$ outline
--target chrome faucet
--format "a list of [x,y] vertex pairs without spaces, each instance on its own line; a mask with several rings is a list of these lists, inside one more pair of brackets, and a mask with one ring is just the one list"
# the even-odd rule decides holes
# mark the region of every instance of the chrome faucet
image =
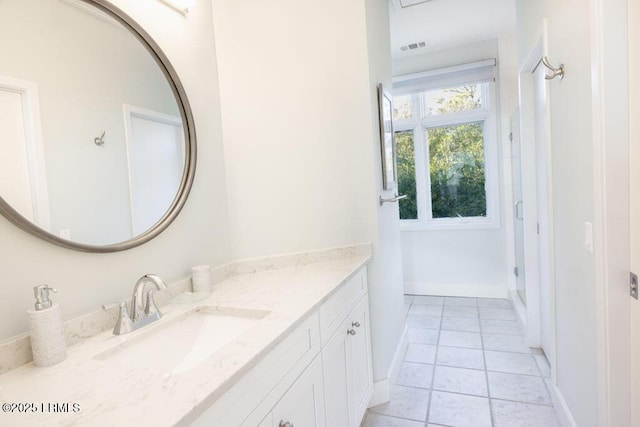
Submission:
[[132,299],[131,317],[134,322],[142,320],[150,315],[158,314],[156,320],[162,317],[154,302],[153,295],[154,289],[147,291],[145,306],[142,305],[142,300],[146,284],[150,283],[154,284],[157,290],[162,290],[166,289],[166,286],[162,280],[156,274],[146,274],[137,281],[134,287],[134,291]]
[[[167,288],[164,283],[156,274],[146,274],[137,281],[134,287],[133,295],[130,306],[130,312],[128,311],[126,302],[119,303],[119,316],[114,328],[113,333],[117,335],[125,334],[136,330],[161,318],[162,315],[155,303],[153,295],[156,290],[162,290]],[[155,289],[148,290],[145,295],[145,288],[147,283],[155,284]],[[107,309],[111,307],[103,305],[103,309]],[[145,301],[143,306],[143,297],[146,296]]]

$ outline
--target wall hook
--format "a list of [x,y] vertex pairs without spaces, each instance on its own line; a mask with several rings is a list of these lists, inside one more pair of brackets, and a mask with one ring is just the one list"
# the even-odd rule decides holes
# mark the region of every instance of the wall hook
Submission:
[[102,131],[102,133],[100,137],[95,137],[94,139],[94,143],[99,146],[102,146],[104,143],[104,138],[106,131]]
[[561,81],[564,77],[565,73],[564,66],[564,64],[560,64],[558,68],[553,67],[546,56],[545,55],[542,59],[542,61],[543,65],[548,68],[551,72],[551,74],[546,74],[545,77],[546,80],[551,80],[559,76]]

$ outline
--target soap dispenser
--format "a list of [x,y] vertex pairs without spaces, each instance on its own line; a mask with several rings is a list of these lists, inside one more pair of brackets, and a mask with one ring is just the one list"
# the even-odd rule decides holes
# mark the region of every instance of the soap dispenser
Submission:
[[57,292],[57,290],[46,285],[34,286],[35,305],[35,309],[27,310],[28,323],[31,340],[32,353],[35,366],[44,367],[53,365],[65,359],[67,355],[66,348],[64,325],[61,308],[58,303],[52,303],[49,296],[50,291]]

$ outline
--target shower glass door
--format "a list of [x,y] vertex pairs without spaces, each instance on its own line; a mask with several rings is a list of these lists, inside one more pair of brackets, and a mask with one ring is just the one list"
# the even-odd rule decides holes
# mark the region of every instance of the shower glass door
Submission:
[[513,271],[516,278],[516,290],[523,304],[526,305],[526,290],[525,277],[524,254],[524,234],[523,211],[522,186],[521,165],[521,146],[519,117],[519,113],[517,110],[511,118],[511,159],[512,181],[512,191],[514,206],[514,232],[515,258],[516,264]]

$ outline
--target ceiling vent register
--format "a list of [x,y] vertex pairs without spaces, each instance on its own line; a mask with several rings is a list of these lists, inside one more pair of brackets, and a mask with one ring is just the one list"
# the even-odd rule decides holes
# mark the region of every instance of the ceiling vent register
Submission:
[[419,42],[411,43],[407,45],[401,46],[401,51],[405,52],[428,47],[427,46],[427,44],[424,40]]

